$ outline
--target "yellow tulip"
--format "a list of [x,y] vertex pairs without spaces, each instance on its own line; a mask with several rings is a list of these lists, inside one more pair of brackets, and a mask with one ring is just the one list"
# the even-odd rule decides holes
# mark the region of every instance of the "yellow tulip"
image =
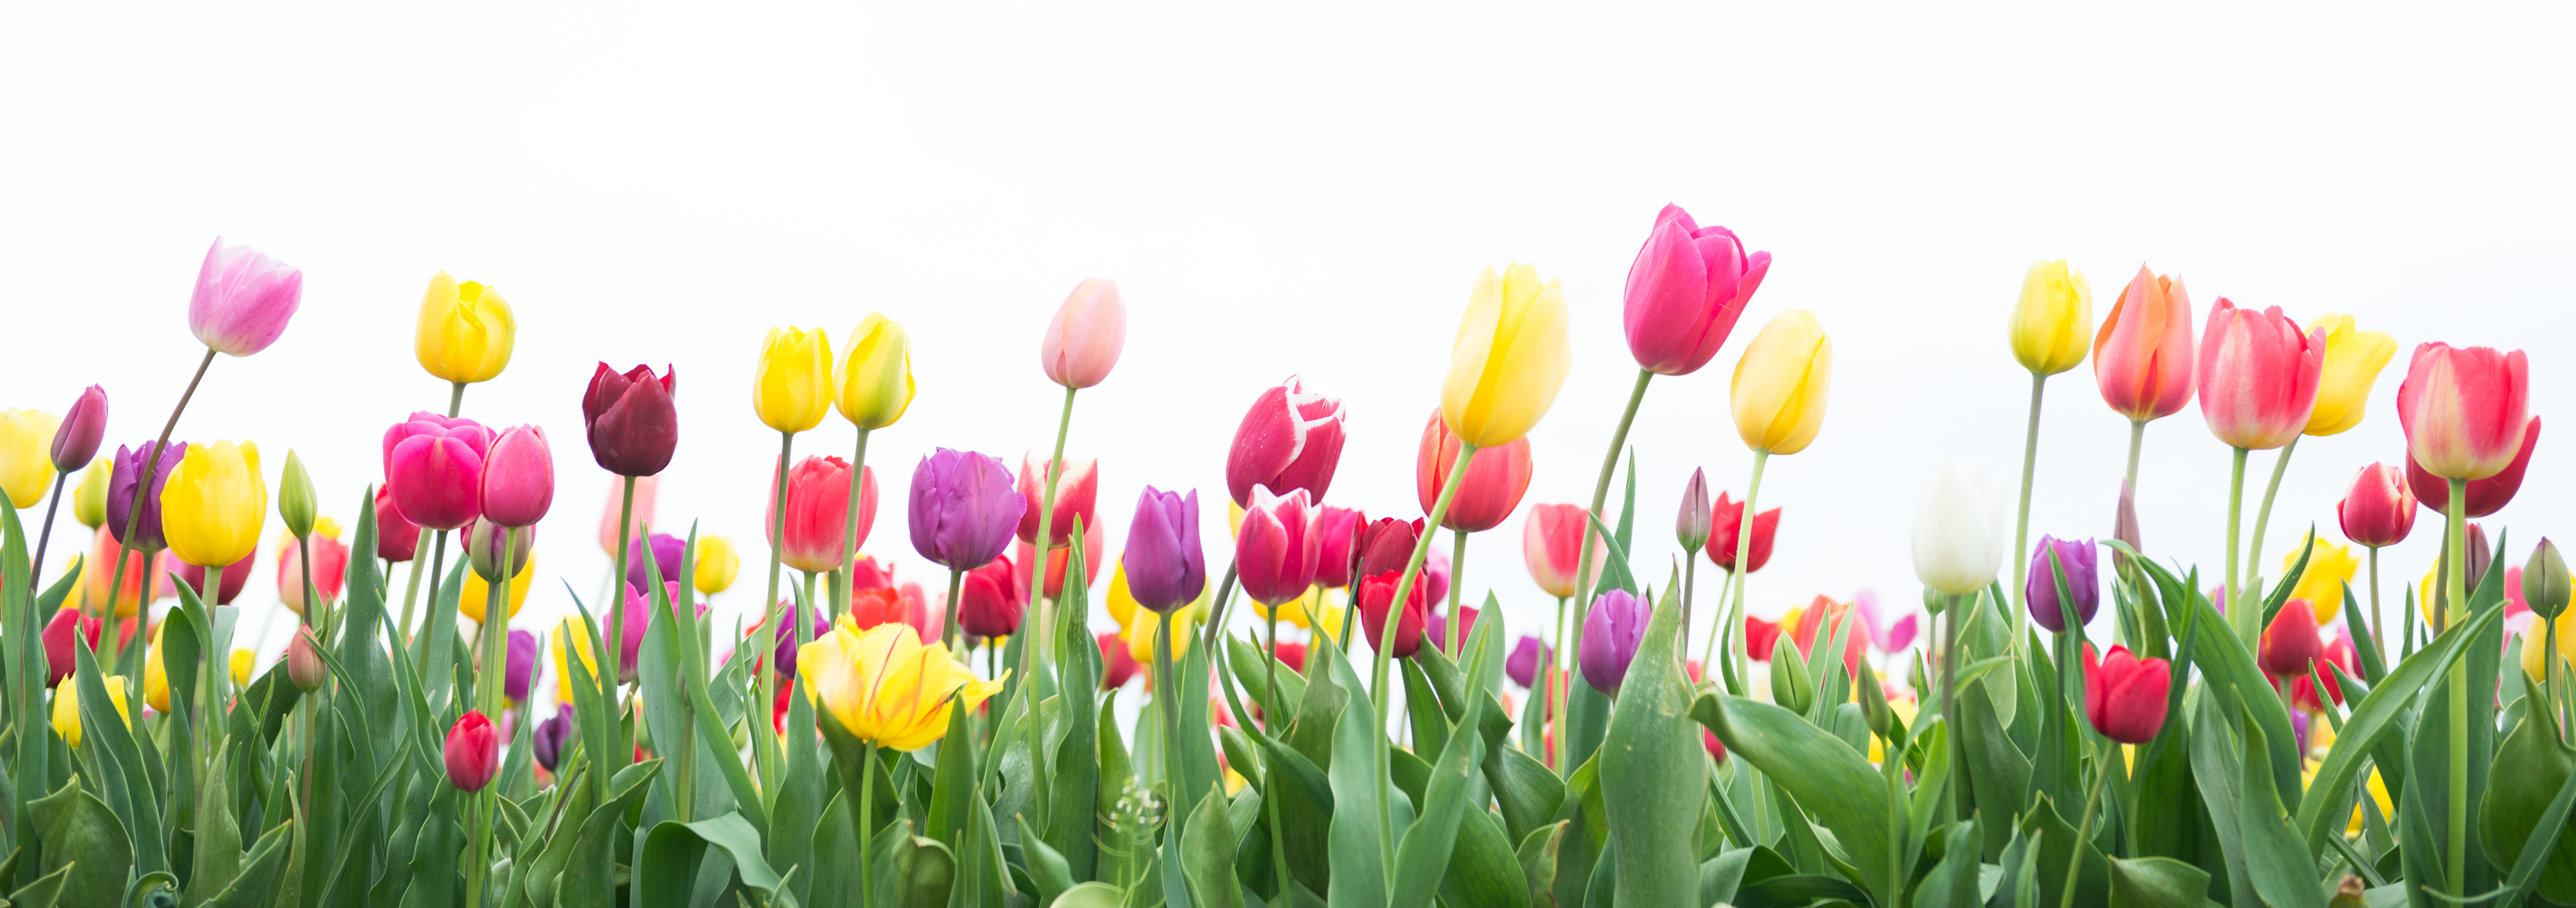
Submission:
[[768,426],[782,432],[802,432],[816,427],[833,403],[833,365],[830,343],[824,331],[792,328],[771,328],[764,343],[756,371],[753,403],[757,414]]
[[[469,573],[462,583],[458,603],[459,612],[479,624],[483,619],[489,595],[489,583]],[[508,617],[515,617],[526,602],[535,571],[536,559],[532,553],[510,582]]]
[[40,502],[56,477],[50,451],[55,432],[59,425],[59,417],[43,411],[30,410],[0,410],[0,488],[16,508],[27,509]]
[[568,641],[573,643],[571,649],[596,682],[598,663],[593,651],[596,641],[588,626],[577,617],[563,619],[555,633],[551,635],[550,646],[555,667],[556,689],[559,703],[574,703],[574,697],[571,686],[573,674],[568,668],[566,649]]
[[237,687],[249,685],[255,665],[255,655],[252,650],[245,648],[237,648],[230,654],[228,667],[232,679]]
[[1343,629],[1351,613],[1347,588],[1334,588],[1322,592],[1308,608],[1313,630],[1338,640],[1344,639]]
[[1795,454],[1809,445],[1819,431],[1825,415],[1831,369],[1832,343],[1811,310],[1791,310],[1774,317],[1747,346],[1734,373],[1730,391],[1732,416],[1741,439],[1752,449],[1777,454]]
[[1567,303],[1557,282],[1542,282],[1534,268],[1514,262],[1498,277],[1490,266],[1479,276],[1453,343],[1452,357],[1443,385],[1441,405],[1442,418],[1453,435],[1478,448],[1500,446],[1523,437],[1549,410],[1570,368]]
[[692,584],[699,593],[710,596],[724,591],[732,585],[739,573],[740,559],[729,537],[712,535],[698,539],[696,560],[692,570]]
[[2070,268],[2065,259],[2036,261],[2029,269],[2009,326],[2010,343],[2017,362],[2037,375],[2053,375],[2067,371],[2082,363],[2088,351],[2092,332],[2090,287],[2083,274]]
[[903,416],[915,394],[915,383],[910,367],[910,345],[908,335],[901,325],[874,312],[861,319],[844,345],[845,353],[836,376],[839,392],[835,402],[840,413],[855,425],[871,430],[889,427]]
[[451,382],[474,383],[492,379],[503,371],[512,356],[516,325],[511,307],[495,290],[476,282],[459,283],[442,271],[432,278],[421,305],[415,340],[416,356],[421,366],[432,375]]
[[[1154,652],[1159,626],[1164,616],[1150,609],[1136,609],[1133,614],[1133,621],[1121,634],[1128,646],[1130,656],[1143,666],[1154,665]],[[1193,629],[1204,620],[1212,601],[1212,590],[1203,590],[1198,599],[1173,611],[1170,618],[1176,622],[1173,631],[1173,657],[1176,661],[1186,656],[1195,635]]]
[[[1276,607],[1276,621],[1300,628],[1310,628],[1312,614],[1310,607],[1316,604],[1319,590],[1311,587],[1306,593],[1296,599],[1283,603]],[[1265,621],[1273,620],[1273,608],[1253,599],[1250,603],[1256,615]]]
[[[51,719],[54,730],[63,737],[69,747],[76,750],[82,746],[83,738],[78,702],[77,678],[67,678],[56,688]],[[104,678],[104,685],[120,717],[130,730],[132,723],[127,701],[126,680],[122,675]]]
[[[2523,641],[2520,664],[2527,677],[2534,683],[2543,682],[2543,665],[2541,651],[2547,648],[2545,644],[2546,630],[2540,619],[2535,616],[2521,633]],[[2562,661],[2561,674],[2576,669],[2576,608],[2562,612],[2556,620],[2558,646]]]
[[2303,434],[2318,436],[2334,435],[2351,429],[2362,420],[2368,396],[2380,371],[2390,362],[2398,346],[2390,334],[2357,330],[2353,316],[2328,313],[2309,323],[2310,332],[2326,331],[2326,344],[2315,405]]
[[1104,597],[1103,602],[1108,612],[1123,633],[1131,627],[1135,615],[1140,611],[1150,611],[1141,608],[1130,592],[1124,573],[1122,560],[1112,560],[1113,573],[1112,580]]
[[170,693],[161,643],[161,625],[155,624],[147,650],[144,673],[144,694],[147,705],[155,711],[165,715],[171,713]]
[[208,567],[226,566],[250,557],[255,551],[262,523],[266,517],[268,498],[255,444],[220,441],[211,446],[191,444],[162,492],[163,532],[171,553],[186,563]]
[[895,622],[860,631],[845,616],[832,632],[798,649],[798,673],[811,702],[854,737],[900,751],[915,751],[940,739],[946,732],[959,699],[970,713],[1003,686],[1002,680],[982,680],[953,658],[943,644],[922,644],[913,629]]
[[74,493],[75,518],[84,526],[94,530],[104,523],[108,487],[112,479],[113,464],[111,458],[99,457],[84,471]]
[[[2313,552],[2305,569],[2294,585],[2292,598],[2307,600],[2313,610],[2321,627],[2334,619],[2344,603],[2344,587],[2353,577],[2360,564],[2348,546],[2335,544],[2320,538],[2315,540]],[[2286,554],[2281,569],[2285,578],[2301,555],[2301,550],[2295,548]]]

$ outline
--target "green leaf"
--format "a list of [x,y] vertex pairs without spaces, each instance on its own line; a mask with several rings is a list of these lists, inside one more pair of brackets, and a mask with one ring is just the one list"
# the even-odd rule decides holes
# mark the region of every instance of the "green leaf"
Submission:
[[1531,832],[1550,824],[1565,799],[1566,784],[1543,764],[1522,751],[1497,747],[1488,751],[1484,765],[1487,782],[1493,793],[1507,832],[1525,841]]
[[[2249,718],[2243,722],[2242,752],[2243,756],[2239,810],[2241,821],[2240,842],[2251,883],[2264,903],[2279,908],[2323,907],[2324,900],[2317,883],[2313,854],[2285,821],[2270,771],[2271,754],[2261,727]],[[2295,746],[2285,740],[2280,747],[2287,750]]]
[[84,789],[77,775],[59,790],[26,806],[43,844],[40,876],[67,868],[71,871],[62,888],[62,904],[80,906],[117,904],[125,891],[133,862],[130,839],[104,802]]
[[[1695,829],[1706,792],[1706,755],[1697,729],[1692,726],[1693,690],[1675,654],[1680,612],[1677,576],[1656,604],[1616,700],[1600,754],[1602,788],[1616,859],[1616,887],[1622,898],[1641,905],[1682,904],[1696,897],[1698,889]],[[1869,852],[1878,862],[1872,871],[1884,873],[1888,851]],[[1885,803],[1882,797],[1877,821],[1884,846]],[[1889,880],[1876,890],[1891,898],[1898,881]],[[1883,791],[1871,772],[1870,787]]]
[[[1481,735],[1462,733],[1450,736],[1431,767],[1425,796],[1417,800],[1419,819],[1401,835],[1395,858],[1395,875],[1388,902],[1393,906],[1428,904],[1446,871],[1459,835],[1459,824],[1468,806],[1467,789],[1479,770],[1484,742]],[[1460,728],[1479,728],[1486,701],[1482,696],[1483,668],[1494,660],[1496,623],[1480,622],[1471,634],[1470,704]]]
[[2357,701],[2317,772],[2313,783],[2299,803],[2294,826],[2302,831],[2312,853],[2323,848],[2326,836],[2340,833],[2348,820],[2348,810],[2338,810],[2365,762],[2388,735],[2400,733],[2415,705],[2468,651],[2468,643],[2501,617],[2502,609],[2491,609],[2440,634],[2430,645],[2408,657]]
[[1527,883],[1526,872],[1500,820],[1491,810],[1469,809],[1459,823],[1456,841],[1439,885],[1439,902],[1451,905],[1491,906],[1495,908],[1528,908],[1533,891]]
[[[110,698],[96,660],[87,643],[76,639],[74,682],[78,689],[78,709],[83,730],[82,755],[94,776],[90,782],[129,835],[129,850],[136,875],[168,870],[159,805],[144,768],[145,759],[127,719]],[[140,696],[128,708],[139,712]],[[229,810],[221,818],[230,820]]]
[[1126,893],[1117,887],[1101,882],[1085,882],[1067,890],[1052,903],[1052,908],[1122,908],[1126,901]]
[[[1341,711],[1332,729],[1330,760],[1325,769],[1334,795],[1327,839],[1331,873],[1327,895],[1332,908],[1388,908],[1388,853],[1381,845],[1378,824],[1379,799],[1388,791],[1388,779],[1374,768],[1376,751],[1385,745],[1385,735],[1376,727],[1374,710],[1361,703]],[[1329,640],[1318,639],[1308,666],[1322,665],[1319,677],[1330,677],[1334,686],[1353,692],[1365,688]]]
[[2175,859],[2162,857],[2147,857],[2134,859],[2110,858],[2110,891],[2108,904],[2113,908],[2199,908],[2208,903],[2210,875],[2203,869]]
[[1045,905],[1055,900],[1064,892],[1073,887],[1074,882],[1066,859],[1041,839],[1022,816],[1015,816],[1023,858],[1032,881],[1036,884],[1038,904]]
[[951,709],[949,727],[938,748],[938,764],[924,825],[930,837],[947,846],[952,854],[962,853],[970,799],[976,799],[975,749],[971,715],[964,709]]
[[1236,883],[1233,871],[1235,836],[1222,788],[1212,785],[1193,811],[1185,827],[1182,861],[1192,894],[1192,905],[1210,908],[1242,908],[1241,886]]
[[[786,755],[786,772],[780,783],[767,832],[752,828],[755,841],[766,844],[760,856],[770,868],[804,868],[783,883],[787,903],[806,903],[819,856],[811,848],[825,801],[826,789],[815,713],[808,697],[792,691],[785,735],[780,744]],[[730,759],[732,754],[712,755],[701,749],[696,759],[702,764],[714,759]],[[703,740],[692,744],[703,748]],[[735,816],[749,828],[748,821]]]
[[1892,900],[1902,880],[1892,877],[1888,868],[1897,843],[1890,842],[1887,823],[1890,807],[1879,773],[1846,744],[1778,706],[1704,692],[1693,705],[1691,716],[1714,731],[1732,754],[1746,760],[1783,789],[1820,824],[1831,830],[1860,873],[1860,880],[1883,904]]
[[[2287,710],[2252,655],[2234,633],[2214,632],[2228,627],[2226,621],[2206,599],[2195,594],[2190,598],[2194,609],[2193,625],[2211,629],[2211,633],[2195,633],[2195,665],[2204,672],[2204,688],[2224,699],[2232,714],[2243,714],[2260,728],[2266,740],[2287,742],[2295,739]],[[2272,748],[2269,755],[2272,777],[2271,791],[2300,792],[2302,763],[2291,747]]]
[[743,885],[767,895],[767,904],[789,908],[799,904],[793,895],[782,890],[781,876],[764,860],[759,833],[736,811],[710,819],[688,823],[668,822],[657,824],[648,835],[636,870],[637,882],[633,888],[642,896],[645,908],[686,905],[698,881],[692,879],[701,868],[703,856],[710,847],[722,850],[731,860],[734,875]]
[[2553,902],[2564,903],[2576,897],[2576,837],[2560,833],[2569,811],[2570,780],[2576,778],[2576,751],[2563,743],[2547,709],[2525,713],[2497,749],[2497,766],[2504,771],[2492,774],[2483,798],[2478,838],[2488,860],[2497,867],[2512,867],[2514,882],[2507,884],[2518,893],[2497,904],[2519,904],[2521,895],[2536,890]]
[[629,765],[611,779],[609,800],[593,810],[579,829],[578,839],[559,879],[555,904],[564,908],[610,908],[615,886],[615,845],[621,831],[631,833],[623,820],[628,809],[645,794],[650,781],[664,761],[656,759]]
[[[1060,719],[1064,734],[1052,760],[1046,813],[1046,844],[1063,856],[1073,880],[1093,879],[1098,868],[1098,844],[1094,834],[1102,767],[1097,758],[1099,743],[1097,700],[1101,670],[1099,650],[1088,637],[1088,595],[1082,584],[1070,584],[1057,601],[1057,624],[1063,635],[1055,661],[1063,705]],[[1088,557],[1078,519],[1068,551],[1067,576],[1086,576]]]
[[1558,865],[1558,854],[1568,824],[1560,821],[1533,830],[1523,838],[1515,853],[1527,888],[1526,903],[1534,905],[1553,904],[1553,887]]

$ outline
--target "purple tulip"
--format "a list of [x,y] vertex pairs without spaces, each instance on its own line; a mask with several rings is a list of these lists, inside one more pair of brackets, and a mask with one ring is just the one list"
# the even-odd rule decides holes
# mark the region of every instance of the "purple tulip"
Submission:
[[1540,666],[1549,661],[1549,654],[1544,644],[1533,635],[1522,635],[1506,661],[1505,668],[1507,676],[1516,684],[1525,689],[1532,688],[1537,683]]
[[508,634],[504,686],[504,692],[509,701],[523,704],[527,699],[538,662],[538,645],[535,636],[528,631],[514,630]]
[[[799,647],[794,629],[801,611],[799,607],[789,603],[781,603],[779,613],[782,618],[781,628],[778,634],[774,662],[782,678],[792,679],[796,677],[797,657]],[[812,637],[819,637],[829,631],[828,620],[818,611],[807,624]]]
[[647,567],[648,550],[652,566],[657,566],[663,579],[667,581],[676,581],[686,548],[686,541],[673,535],[656,533],[647,537],[632,540],[628,557],[627,584],[639,589],[648,585]]
[[208,251],[193,291],[189,313],[190,329],[208,347],[240,358],[256,354],[277,340],[300,305],[302,272],[246,246],[226,247],[219,236]]
[[[624,588],[623,621],[620,633],[620,682],[625,683],[634,681],[642,642],[647,632],[650,604],[641,587],[629,585]],[[689,589],[672,580],[666,580],[662,586],[676,620],[679,608],[689,605]],[[709,613],[709,607],[703,603],[696,603],[695,614],[702,619]]]
[[550,772],[555,770],[559,764],[565,742],[571,738],[574,732],[570,709],[560,709],[554,714],[532,730],[534,755],[538,763]]
[[2050,552],[2056,552],[2056,568],[2062,568],[2079,622],[2089,622],[2098,608],[2099,594],[2096,547],[2092,540],[2061,540],[2044,535],[2033,555],[2025,588],[2026,599],[2032,620],[2053,633],[2066,629]]
[[116,455],[107,497],[107,527],[118,542],[142,551],[157,551],[166,547],[162,532],[161,501],[164,484],[184,457],[186,443],[174,440],[161,450],[148,492],[143,493],[141,511],[134,523],[134,536],[129,539],[126,532],[128,516],[133,510],[147,455],[153,443],[144,443],[135,448],[120,445]]
[[1651,610],[1644,601],[1622,590],[1612,590],[1603,594],[1594,602],[1585,621],[1577,655],[1579,667],[1585,680],[1596,689],[1616,694],[1641,644]]
[[1198,501],[1194,490],[1179,494],[1164,492],[1148,486],[1142,491],[1121,559],[1131,596],[1140,604],[1162,614],[1195,600],[1205,587],[1206,579],[1203,551],[1199,534]]
[[64,473],[70,473],[85,467],[96,454],[101,445],[108,416],[108,398],[100,386],[92,385],[83,392],[69,410],[57,428],[49,454],[57,470]]
[[1028,502],[1015,487],[1015,475],[998,459],[978,453],[939,448],[915,467],[908,501],[908,524],[913,545],[924,558],[955,571],[971,570],[994,561],[1013,540]]
[[524,425],[506,431],[495,440],[483,462],[479,480],[480,509],[485,519],[507,527],[526,527],[537,523],[549,511],[554,488],[554,469],[546,434],[540,426]]

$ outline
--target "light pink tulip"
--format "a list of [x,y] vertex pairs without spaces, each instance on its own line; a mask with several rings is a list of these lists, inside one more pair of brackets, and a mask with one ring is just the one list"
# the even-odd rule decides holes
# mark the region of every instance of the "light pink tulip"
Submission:
[[206,255],[192,295],[189,313],[190,329],[208,347],[238,357],[254,355],[277,341],[300,306],[302,276],[300,270],[245,246],[226,247],[219,236]]
[[1041,363],[1050,379],[1069,388],[1089,388],[1103,381],[1120,358],[1126,330],[1126,310],[1114,281],[1088,277],[1071,292],[1054,316],[1042,340]]

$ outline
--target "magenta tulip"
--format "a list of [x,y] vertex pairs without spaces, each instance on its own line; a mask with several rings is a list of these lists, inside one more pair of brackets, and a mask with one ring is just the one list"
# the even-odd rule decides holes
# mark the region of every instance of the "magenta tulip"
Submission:
[[108,418],[108,399],[101,386],[93,385],[85,389],[65,415],[56,430],[49,452],[50,460],[58,471],[67,474],[86,467],[99,450]]
[[[182,460],[187,447],[185,442],[173,440],[159,450],[157,458],[152,458],[153,443],[148,442],[131,449],[120,444],[115,457],[107,498],[105,527],[113,539],[126,546],[146,552],[159,551],[166,546],[162,530],[161,509],[162,491],[167,480]],[[157,460],[148,489],[141,488],[147,457]],[[132,537],[127,532],[129,515],[134,515]],[[139,513],[134,510],[139,490],[142,499]]]
[[493,444],[483,464],[480,481],[481,509],[484,517],[500,525],[513,528],[533,525],[543,518],[550,507],[554,489],[554,470],[550,449],[542,427],[525,425],[505,431]]
[[479,484],[487,454],[496,439],[492,431],[469,419],[443,417],[429,412],[415,412],[409,420],[389,428],[383,438],[384,471],[396,507],[409,522],[427,529],[452,530],[463,527],[481,513]]
[[1319,509],[1318,531],[1319,535],[1317,566],[1315,582],[1327,588],[1345,588],[1352,583],[1353,557],[1359,531],[1368,522],[1361,510],[1324,506]]
[[1309,492],[1301,487],[1280,498],[1264,487],[1255,489],[1238,534],[1236,558],[1239,579],[1246,594],[1265,605],[1278,605],[1302,597],[1314,583],[1320,558],[1321,513],[1309,503]]
[[422,529],[404,516],[396,504],[392,487],[388,484],[377,488],[374,497],[374,506],[376,525],[376,556],[390,562],[407,562],[414,556]]
[[1343,402],[1308,389],[1299,376],[1293,376],[1263,391],[1238,426],[1227,460],[1226,473],[1229,494],[1238,506],[1250,506],[1254,486],[1265,486],[1275,495],[1285,495],[1294,490],[1307,490],[1311,501],[1321,502],[1331,482],[1345,439]]
[[1662,375],[1687,375],[1705,366],[1720,349],[1766,274],[1772,257],[1766,252],[1745,253],[1740,239],[1724,226],[1701,227],[1678,205],[1665,205],[1627,274],[1624,298],[1624,329],[1633,356],[1643,369]]

